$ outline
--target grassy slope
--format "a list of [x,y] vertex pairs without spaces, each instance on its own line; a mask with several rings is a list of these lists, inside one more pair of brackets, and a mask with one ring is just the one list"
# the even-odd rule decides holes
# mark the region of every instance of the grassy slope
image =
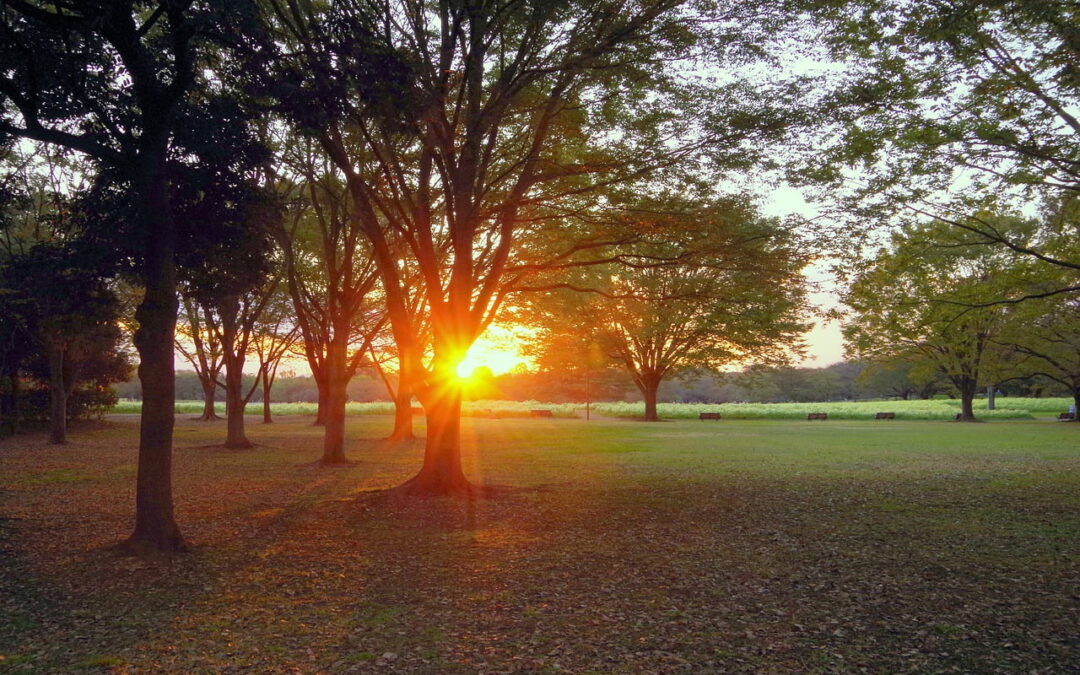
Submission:
[[[837,419],[872,419],[878,411],[895,411],[899,419],[943,420],[952,418],[959,410],[959,401],[954,400],[799,403],[760,404],[754,403],[726,404],[685,404],[663,403],[658,406],[661,417],[672,419],[697,419],[700,412],[721,412],[725,417],[736,419],[804,419],[809,412],[825,412]],[[1068,409],[1073,401],[1065,398],[1000,398],[995,411],[987,411],[985,400],[975,402],[978,416],[990,419],[1029,418],[1033,416],[1054,416]],[[584,416],[584,404],[556,404],[533,401],[475,401],[465,403],[464,412],[467,416],[490,417],[528,417],[530,409],[543,408],[551,410],[556,417]],[[592,404],[594,412],[602,416],[626,418],[643,416],[643,403],[608,402]],[[347,404],[347,415],[392,414],[394,405],[388,402],[354,403]],[[308,403],[274,403],[271,408],[276,414],[295,415],[314,415],[317,405]],[[203,403],[198,401],[179,401],[176,407],[177,413],[196,414],[202,413]],[[121,401],[113,413],[138,413],[141,404],[136,401]],[[248,405],[247,414],[262,414],[261,402]],[[218,412],[224,415],[224,404],[218,404]]]
[[976,426],[938,422],[674,422],[651,425],[614,421],[476,420],[465,423],[465,457],[471,477],[515,488],[469,507],[438,502],[402,505],[380,498],[378,490],[402,482],[419,466],[420,444],[390,449],[373,440],[388,431],[389,418],[367,417],[349,421],[351,455],[360,463],[339,470],[315,467],[320,431],[301,418],[250,428],[259,448],[235,453],[206,445],[223,439],[224,427],[182,420],[177,429],[176,484],[179,519],[196,549],[169,564],[118,559],[100,548],[127,534],[133,488],[135,427],[126,419],[75,431],[71,447],[49,449],[41,436],[0,440],[0,647],[0,671],[58,672],[123,664],[132,672],[219,672],[229,664],[259,672],[442,672],[571,670],[577,672],[875,671],[1062,672],[1080,661],[1074,634],[1080,527],[1080,426],[1043,422],[998,422]]

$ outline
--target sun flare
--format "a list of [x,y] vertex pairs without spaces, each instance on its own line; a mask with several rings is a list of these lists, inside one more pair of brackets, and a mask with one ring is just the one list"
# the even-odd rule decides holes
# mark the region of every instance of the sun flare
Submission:
[[477,369],[485,367],[494,375],[501,375],[523,365],[528,366],[529,358],[521,353],[518,341],[511,330],[498,326],[493,326],[476,341],[456,367],[456,373],[459,378],[466,379],[472,377]]

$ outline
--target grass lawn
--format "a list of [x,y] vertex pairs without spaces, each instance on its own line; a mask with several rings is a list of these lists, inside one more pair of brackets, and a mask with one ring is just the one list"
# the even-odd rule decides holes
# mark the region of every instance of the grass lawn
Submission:
[[224,424],[178,419],[175,460],[177,516],[194,550],[166,562],[122,558],[104,548],[129,533],[134,490],[136,418],[121,416],[75,426],[69,447],[49,447],[43,434],[0,439],[0,672],[264,673],[415,672],[1065,672],[1080,664],[1080,425],[1031,420],[972,424],[941,422],[677,421],[650,425],[623,420],[471,419],[463,423],[468,474],[478,481],[507,486],[492,498],[470,503],[395,502],[380,491],[406,480],[419,466],[421,443],[387,448],[376,439],[389,432],[389,416],[349,417],[349,453],[357,464],[331,469],[318,467],[321,433],[308,418],[282,418],[268,427],[249,417],[254,451],[223,451]]

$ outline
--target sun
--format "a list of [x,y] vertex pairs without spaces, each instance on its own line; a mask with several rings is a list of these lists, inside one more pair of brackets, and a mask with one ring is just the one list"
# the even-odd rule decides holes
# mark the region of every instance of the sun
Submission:
[[476,341],[456,367],[456,375],[462,379],[469,379],[479,367],[486,367],[495,375],[500,375],[512,370],[520,365],[528,365],[530,359],[521,353],[516,336],[509,329],[498,326],[493,326]]

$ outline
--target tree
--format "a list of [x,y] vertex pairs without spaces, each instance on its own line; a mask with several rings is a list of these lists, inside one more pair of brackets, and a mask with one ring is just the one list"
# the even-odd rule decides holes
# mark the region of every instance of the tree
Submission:
[[1000,288],[1015,281],[1003,279],[1013,262],[1011,251],[966,244],[959,233],[946,224],[938,222],[906,228],[893,236],[889,248],[884,248],[860,270],[843,299],[852,312],[843,328],[849,356],[873,362],[891,361],[900,358],[927,359],[958,389],[962,404],[960,420],[974,422],[973,400],[980,385],[994,384],[1003,377],[995,371],[1003,354],[995,341],[1005,322],[1005,308],[986,304]]
[[226,171],[218,164],[212,173],[196,169],[189,171],[183,188],[177,191],[178,210],[191,226],[180,268],[186,292],[202,310],[203,326],[209,332],[211,343],[219,346],[225,377],[221,384],[226,394],[227,436],[224,446],[230,448],[248,448],[252,446],[245,433],[244,416],[247,404],[258,385],[258,381],[246,388],[243,382],[245,362],[253,349],[256,327],[265,309],[275,295],[281,280],[270,258],[273,231],[277,229],[280,216],[276,197],[259,185],[256,178],[247,175],[243,163]]
[[[570,328],[584,316],[592,317],[598,341],[604,351],[623,365],[645,400],[645,421],[657,421],[657,395],[661,382],[674,374],[696,368],[715,369],[738,362],[781,362],[797,351],[798,336],[807,329],[802,319],[806,312],[805,283],[801,270],[810,260],[787,230],[757,215],[748,204],[735,198],[700,204],[641,205],[639,217],[649,218],[651,227],[662,232],[669,243],[630,248],[619,256],[623,264],[591,269],[568,280],[568,286],[592,289],[597,295],[583,312],[560,306],[548,314],[543,341]],[[593,284],[582,277],[593,276]]]
[[1080,409],[1080,296],[1073,295],[1063,298],[1049,298],[1031,302],[1011,309],[1007,325],[998,339],[999,343],[1025,357],[1019,366],[1024,372],[1041,376],[1064,386],[1073,398],[1076,411]]
[[263,424],[272,424],[271,406],[271,391],[276,380],[281,360],[290,352],[300,336],[299,327],[293,319],[291,300],[283,284],[278,284],[277,290],[273,293],[255,325],[252,343],[259,365],[258,378],[262,385],[263,413]]
[[208,32],[237,24],[249,9],[246,3],[228,2],[228,24],[224,20],[225,3],[194,4],[176,0],[137,3],[130,0],[101,0],[76,6],[20,0],[4,0],[0,5],[0,62],[6,64],[0,82],[0,133],[66,147],[92,158],[124,185],[131,202],[139,250],[138,266],[145,293],[136,313],[135,343],[140,357],[139,374],[143,387],[134,531],[125,546],[132,550],[177,551],[185,545],[173,515],[171,457],[174,416],[174,336],[177,310],[175,265],[177,230],[172,203],[169,166],[172,153],[200,155],[199,148],[185,148],[179,153],[174,141],[178,129],[213,126],[214,119],[184,113],[207,114],[207,109],[184,108],[192,91],[206,85],[198,47]]
[[322,463],[339,464],[347,462],[344,452],[345,412],[348,384],[366,358],[376,337],[385,325],[386,313],[376,295],[378,275],[349,194],[333,167],[320,163],[321,158],[301,141],[295,146],[296,156],[292,157],[306,201],[296,206],[290,222],[275,228],[276,239],[283,253],[285,274],[305,354],[319,388],[319,419],[325,426]]
[[[302,86],[316,104],[288,112],[290,121],[312,135],[343,175],[364,233],[371,243],[400,360],[399,377],[412,384],[428,418],[423,467],[401,490],[409,494],[469,495],[476,492],[462,471],[459,434],[461,393],[456,366],[529,271],[557,264],[559,259],[536,260],[528,243],[540,230],[558,231],[588,193],[685,161],[701,169],[722,164],[726,168],[753,166],[769,143],[796,118],[779,112],[797,91],[786,81],[773,87],[695,77],[688,65],[697,58],[729,72],[762,54],[770,35],[793,19],[777,5],[651,0],[643,3],[576,0],[564,3],[511,3],[497,7],[477,1],[439,3],[422,0],[371,0],[322,17],[306,5],[274,1],[282,43],[287,46],[283,69],[308,75]],[[399,73],[403,87],[378,87],[368,77],[374,52],[384,57],[387,73]],[[421,278],[423,302],[410,308],[410,285],[402,276],[401,260]],[[564,229],[565,256],[578,249],[574,230]]]
[[[1026,0],[985,2],[978,0],[859,0],[828,5],[820,16],[830,28],[835,57],[847,66],[847,80],[837,103],[836,124],[825,124],[825,134],[836,140],[823,158],[818,147],[802,175],[825,180],[831,192],[846,195],[845,204],[857,227],[864,228],[868,217],[903,214],[914,220],[931,217],[958,229],[970,243],[1000,246],[1074,274],[1061,277],[1062,285],[1038,294],[1057,294],[1079,290],[1075,272],[1080,269],[1080,225],[1075,204],[1080,194],[1080,78],[1076,78],[1077,22],[1080,18],[1075,3]],[[1000,212],[1042,202],[1048,213],[1036,231],[1003,230],[986,213]],[[1002,301],[1016,301],[1024,298],[1003,288]]]
[[179,318],[176,342],[176,349],[192,366],[202,387],[204,407],[200,420],[209,421],[220,419],[215,410],[219,376],[224,365],[222,351],[216,332],[211,330],[209,326],[212,319],[207,310],[193,298],[191,294],[181,290]]
[[60,245],[38,244],[25,254],[9,259],[0,269],[0,285],[5,293],[13,293],[21,302],[17,310],[23,324],[36,343],[37,351],[47,365],[47,384],[50,396],[50,444],[67,443],[68,400],[79,381],[97,378],[98,373],[87,367],[95,358],[105,365],[104,357],[112,356],[117,365],[105,371],[120,371],[118,379],[124,379],[127,362],[119,348],[121,332],[117,325],[120,304],[99,271],[78,256],[78,252]]
[[892,360],[870,363],[858,378],[859,385],[872,396],[897,397],[903,400],[916,396],[921,399],[928,399],[942,388],[941,375],[934,363],[923,359],[914,359],[910,354]]

